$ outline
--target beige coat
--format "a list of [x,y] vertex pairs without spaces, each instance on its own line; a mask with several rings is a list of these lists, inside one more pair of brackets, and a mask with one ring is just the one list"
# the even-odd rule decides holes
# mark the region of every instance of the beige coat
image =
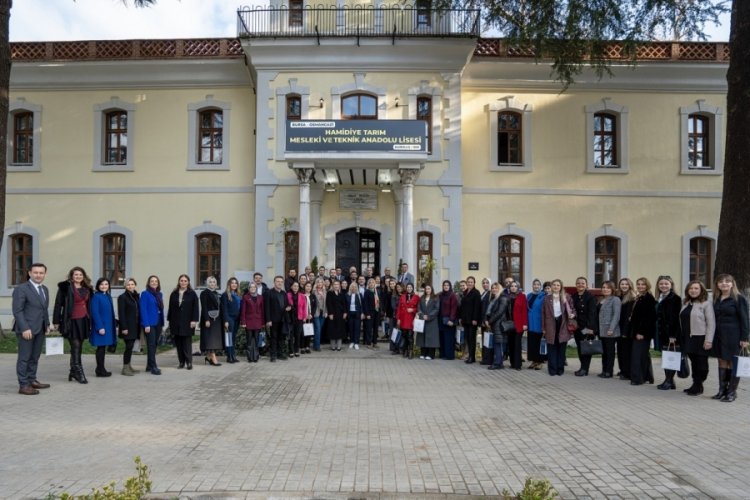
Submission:
[[[711,301],[707,300],[703,302],[693,302],[690,317],[690,336],[701,336],[705,335],[705,342],[713,342],[715,331],[715,318],[713,305]],[[686,303],[682,308],[683,311],[687,305]]]

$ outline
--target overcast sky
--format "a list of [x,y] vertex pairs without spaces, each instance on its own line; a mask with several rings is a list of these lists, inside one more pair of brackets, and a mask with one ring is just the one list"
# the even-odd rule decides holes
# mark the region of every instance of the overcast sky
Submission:
[[[14,0],[10,21],[10,41],[47,41],[72,40],[219,37],[233,37],[237,35],[236,22],[238,5],[268,5],[268,0],[239,0],[239,4],[231,0],[159,0],[154,6],[141,9],[134,8],[131,0],[125,5],[122,0]],[[715,41],[728,41],[729,21],[728,15],[722,27],[708,27],[708,36]]]

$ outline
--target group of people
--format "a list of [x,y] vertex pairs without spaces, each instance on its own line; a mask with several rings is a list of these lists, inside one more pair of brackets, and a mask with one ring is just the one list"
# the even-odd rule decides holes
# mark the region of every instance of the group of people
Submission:
[[[180,369],[193,367],[192,338],[198,326],[200,330],[200,350],[207,365],[220,366],[216,353],[225,352],[228,364],[237,362],[238,329],[244,330],[247,362],[257,362],[264,344],[271,362],[319,351],[327,339],[331,350],[339,352],[345,339],[353,350],[377,347],[379,330],[388,341],[392,354],[412,358],[416,346],[422,359],[455,359],[456,345],[465,353],[465,363],[476,363],[477,341],[481,342],[481,361],[491,370],[503,369],[506,358],[511,369],[521,370],[523,337],[527,338],[528,369],[540,370],[546,362],[549,376],[564,374],[568,341],[575,338],[580,364],[575,376],[588,376],[593,355],[587,347],[595,338],[601,342],[602,365],[601,378],[618,377],[635,385],[655,382],[649,349],[681,351],[690,361],[692,385],[683,392],[693,396],[702,394],[711,355],[718,358],[719,391],[713,398],[732,403],[736,398],[739,378],[733,375],[733,357],[747,347],[750,330],[747,302],[732,276],[723,274],[716,278],[713,303],[702,281],[690,281],[681,300],[670,276],[658,276],[655,295],[647,278],[603,282],[599,298],[590,291],[585,277],[576,278],[575,293],[567,293],[560,279],[543,283],[536,278],[528,294],[510,277],[502,285],[483,278],[480,292],[472,275],[455,286],[446,279],[438,293],[427,283],[419,296],[407,264],[402,262],[396,277],[386,267],[384,276],[376,276],[369,267],[362,276],[352,267],[346,277],[340,268],[329,270],[321,266],[316,274],[309,268],[299,274],[291,269],[286,277],[276,275],[270,288],[258,272],[243,292],[236,277],[228,279],[224,292],[218,292],[216,279],[209,276],[200,295],[192,288],[188,275],[181,275],[166,304],[158,276],[149,276],[145,290],[138,294],[136,281],[129,277],[115,307],[107,278],[99,278],[94,286],[82,267],[74,267],[57,287],[52,318],[49,322],[49,292],[43,283],[46,272],[45,264],[33,264],[28,282],[13,289],[13,311],[19,344],[17,370],[21,394],[35,394],[50,385],[37,381],[36,372],[44,332],[57,329],[70,343],[70,380],[87,383],[81,360],[82,343],[87,340],[96,348],[96,377],[112,376],[105,366],[106,350],[113,352],[119,337],[125,342],[121,375],[131,376],[139,372],[130,365],[134,344],[143,332],[147,349],[147,371],[154,375],[162,374],[156,362],[157,342],[167,324],[175,345]],[[675,370],[664,370],[665,380],[657,387],[662,390],[676,389]],[[616,360],[620,372],[613,373]]]

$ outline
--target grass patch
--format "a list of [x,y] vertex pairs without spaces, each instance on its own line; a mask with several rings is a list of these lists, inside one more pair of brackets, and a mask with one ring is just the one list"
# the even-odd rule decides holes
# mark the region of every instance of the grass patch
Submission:
[[[0,353],[17,353],[17,340],[15,334],[8,334],[7,331],[5,337],[0,338]],[[92,346],[87,340],[83,342],[82,354],[94,354],[96,351],[96,347]],[[107,353],[110,355],[115,355],[124,353],[125,345],[124,340],[119,339],[115,353]],[[170,345],[157,346],[157,352],[159,353],[171,350],[174,347]],[[66,354],[70,352],[69,344],[66,340],[64,343],[64,351]],[[144,354],[146,351],[145,343],[142,343],[142,347]],[[198,338],[194,336],[194,340]]]

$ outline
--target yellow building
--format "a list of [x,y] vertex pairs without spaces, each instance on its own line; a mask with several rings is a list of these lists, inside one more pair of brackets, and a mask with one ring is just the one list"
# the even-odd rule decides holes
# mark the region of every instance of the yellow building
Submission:
[[416,275],[425,262],[434,260],[433,282],[473,275],[499,280],[512,274],[528,289],[533,278],[572,280],[581,274],[596,284],[608,278],[672,275],[680,288],[693,276],[708,280],[715,251],[722,181],[727,55],[725,43],[655,43],[642,50],[637,69],[615,64],[613,77],[600,80],[587,72],[565,93],[551,77],[550,66],[496,39],[478,39],[478,13],[469,9],[437,13],[421,7],[389,9],[378,4],[316,9],[292,1],[290,7],[238,11],[238,39],[48,42],[12,44],[7,215],[0,265],[0,316],[10,313],[10,294],[32,260],[49,266],[48,285],[63,279],[70,267],[81,264],[94,277],[109,275],[117,288],[128,275],[144,284],[147,274],[158,274],[167,290],[184,271],[198,283],[213,273],[222,283],[237,272],[258,270],[268,277],[316,261],[325,267],[392,268],[402,259]]

